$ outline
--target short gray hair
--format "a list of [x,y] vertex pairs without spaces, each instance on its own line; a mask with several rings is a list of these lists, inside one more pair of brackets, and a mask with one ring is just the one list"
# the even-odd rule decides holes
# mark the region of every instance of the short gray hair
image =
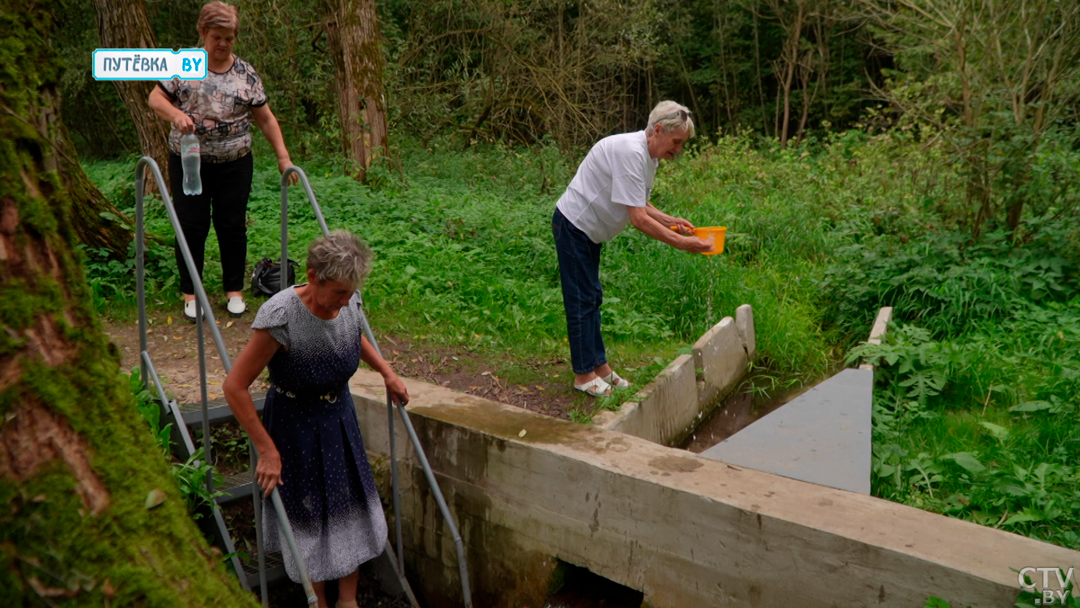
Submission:
[[330,280],[358,288],[365,277],[369,274],[373,255],[371,250],[365,242],[354,234],[346,230],[335,230],[328,236],[317,238],[309,247],[307,261],[307,269],[314,272],[316,280],[321,283]]
[[664,132],[669,132],[678,129],[686,129],[688,138],[695,135],[695,128],[690,109],[674,101],[666,100],[658,103],[650,113],[646,130],[652,133],[654,125],[660,124]]

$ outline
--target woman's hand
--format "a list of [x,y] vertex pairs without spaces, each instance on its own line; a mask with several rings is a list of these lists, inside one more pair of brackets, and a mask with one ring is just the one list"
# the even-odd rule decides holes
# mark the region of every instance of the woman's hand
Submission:
[[[285,170],[294,165],[288,155],[283,158],[278,157],[278,165],[280,173],[284,174]],[[299,175],[294,171],[289,177],[289,185],[296,185],[299,181]]]
[[686,235],[690,235],[694,233],[694,225],[688,221],[682,218],[671,217],[670,220],[669,226],[674,225],[680,234]]
[[264,491],[264,497],[268,497],[276,486],[284,484],[281,481],[281,466],[280,453],[275,449],[271,449],[260,453],[255,475],[256,480],[259,485]]
[[195,126],[191,117],[187,114],[178,110],[174,115],[172,121],[173,124],[181,134],[194,132]]
[[693,236],[683,238],[682,244],[677,245],[678,248],[691,253],[704,253],[712,250],[715,243],[715,237],[711,237],[707,239]]
[[387,393],[394,404],[407,405],[409,401],[409,397],[407,389],[404,383],[395,373],[391,372],[391,375],[384,377]]

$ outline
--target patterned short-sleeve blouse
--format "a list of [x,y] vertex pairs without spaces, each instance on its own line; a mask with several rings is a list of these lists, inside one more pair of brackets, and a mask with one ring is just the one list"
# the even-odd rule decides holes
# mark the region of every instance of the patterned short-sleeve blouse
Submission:
[[[176,107],[192,117],[200,143],[201,159],[205,162],[226,162],[238,159],[248,154],[252,147],[251,126],[251,109],[265,105],[267,98],[262,81],[252,66],[235,55],[232,67],[224,73],[218,73],[208,70],[205,80],[181,80],[177,78],[157,82]],[[181,134],[173,124],[169,137],[169,146],[172,151],[179,154]]]

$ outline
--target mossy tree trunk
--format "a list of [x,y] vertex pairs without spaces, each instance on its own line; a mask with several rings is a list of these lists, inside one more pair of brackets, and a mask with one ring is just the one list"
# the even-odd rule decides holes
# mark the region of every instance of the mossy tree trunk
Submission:
[[[156,48],[155,38],[148,18],[145,1],[141,0],[94,0],[100,42],[101,48]],[[147,81],[113,81],[118,93],[128,111],[139,138],[143,154],[151,156],[157,163],[162,173],[165,183],[169,184],[168,161],[168,123],[159,119],[147,104],[148,95],[157,84]],[[145,182],[146,192],[157,192],[156,182],[148,173]]]
[[76,151],[58,114],[59,99],[56,95],[54,110],[50,115],[51,125],[42,123],[38,134],[51,133],[50,148],[54,153],[53,157],[46,159],[46,170],[58,172],[62,186],[66,189],[72,203],[68,220],[72,225],[78,242],[90,248],[110,250],[115,257],[128,257],[129,245],[133,239],[133,222],[115,207],[88,177],[79,162]]
[[[165,462],[137,411],[119,369],[119,355],[108,342],[91,308],[89,290],[73,249],[77,240],[72,211],[77,202],[69,191],[55,143],[63,137],[56,111],[57,64],[47,43],[54,6],[51,2],[31,2],[29,6],[0,8],[0,31],[11,32],[0,39],[0,295],[0,493],[0,606],[255,606],[254,597],[244,592],[198,532]],[[166,492],[164,504],[147,510],[144,499],[154,488]]]
[[323,0],[329,43],[335,67],[339,115],[342,125],[343,148],[346,156],[356,164],[352,175],[360,181],[365,181],[367,171],[375,158],[388,152],[388,132],[383,81],[383,59],[377,13],[374,0]]
[[[12,115],[13,108],[0,108],[0,113],[8,114],[5,118],[22,122],[24,128],[32,129],[44,144],[41,162],[43,169],[59,173],[61,185],[67,190],[72,203],[72,215],[64,220],[70,221],[79,242],[91,248],[111,250],[117,256],[128,256],[128,247],[132,240],[131,221],[119,211],[89,179],[79,163],[77,153],[60,118],[60,98],[56,84],[42,79],[52,69],[45,66],[28,67],[29,73],[21,76],[37,87],[38,112],[33,115],[17,112]],[[23,54],[29,52],[31,44],[39,46],[44,51],[50,49],[49,36],[52,30],[36,33],[26,32],[23,37],[14,29],[13,36],[4,35],[4,45],[0,61],[23,63]],[[17,17],[15,5],[9,3],[11,22]],[[28,11],[40,6],[41,2],[32,2],[22,11]],[[6,89],[14,82],[5,82],[0,84]],[[9,90],[7,94],[19,96],[17,92]],[[12,140],[8,145],[20,143]],[[39,36],[31,40],[27,36]]]

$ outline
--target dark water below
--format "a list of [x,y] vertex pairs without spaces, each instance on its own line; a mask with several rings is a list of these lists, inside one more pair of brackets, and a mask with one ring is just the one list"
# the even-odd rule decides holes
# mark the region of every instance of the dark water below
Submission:
[[777,394],[756,403],[751,388],[751,382],[747,381],[733,394],[725,399],[704,422],[700,424],[691,436],[681,447],[694,453],[699,453],[718,444],[755,421],[794,399],[813,386],[808,386]]
[[643,594],[592,573],[585,569],[563,563],[565,575],[564,582],[560,589],[549,597],[544,608],[640,608],[643,600]]

